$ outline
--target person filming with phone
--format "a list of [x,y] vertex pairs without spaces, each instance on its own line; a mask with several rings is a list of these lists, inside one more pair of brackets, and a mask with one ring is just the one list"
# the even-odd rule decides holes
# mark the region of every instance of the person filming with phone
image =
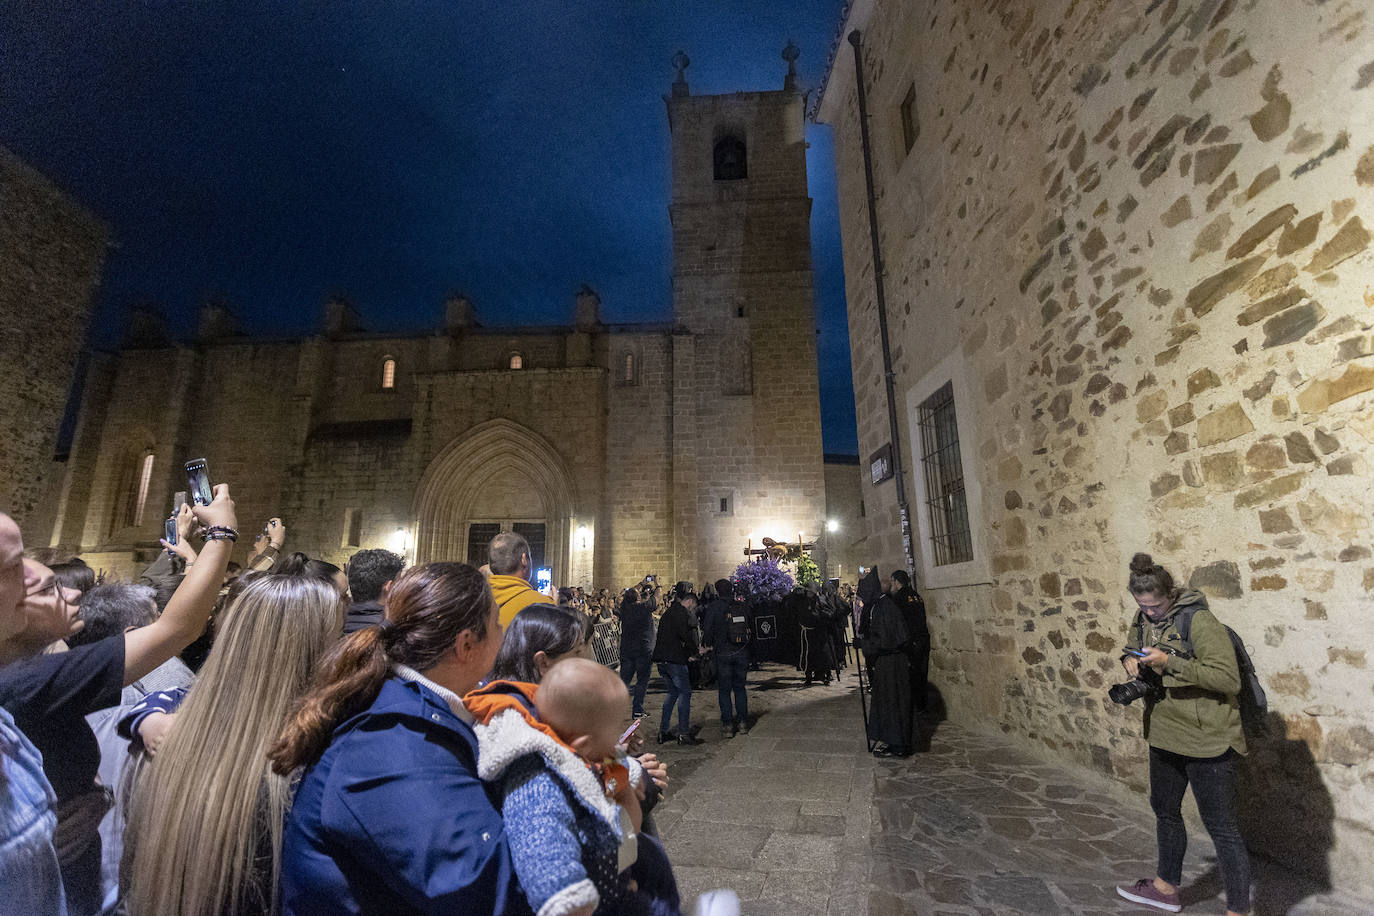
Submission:
[[1144,699],[1144,735],[1149,745],[1150,801],[1155,814],[1158,851],[1157,875],[1116,889],[1122,898],[1170,912],[1181,911],[1179,888],[1187,839],[1181,809],[1184,792],[1191,785],[1202,820],[1214,843],[1227,900],[1227,916],[1242,916],[1250,907],[1249,859],[1236,822],[1233,800],[1235,760],[1247,752],[1238,700],[1242,685],[1236,651],[1227,630],[1210,611],[1201,591],[1175,587],[1171,574],[1146,554],[1136,554],[1130,562],[1128,588],[1137,608],[1121,660],[1129,680],[1109,688],[1111,701],[1125,706]]

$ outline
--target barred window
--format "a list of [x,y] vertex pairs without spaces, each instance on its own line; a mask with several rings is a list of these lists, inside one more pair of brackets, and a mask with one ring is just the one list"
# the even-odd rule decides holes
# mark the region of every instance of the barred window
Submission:
[[388,357],[384,359],[382,366],[381,387],[384,389],[395,389],[396,359]]
[[971,561],[973,557],[972,541],[961,458],[952,382],[947,382],[919,405],[918,414],[923,474],[934,565],[941,566]]
[[508,359],[508,368],[512,370],[519,370],[523,369],[523,356],[518,352],[513,352]]

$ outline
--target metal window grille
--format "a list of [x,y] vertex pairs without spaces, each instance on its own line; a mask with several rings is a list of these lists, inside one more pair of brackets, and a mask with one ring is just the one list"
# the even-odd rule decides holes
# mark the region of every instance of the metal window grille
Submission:
[[517,353],[512,353],[509,358],[509,369],[514,370],[521,370],[523,367],[523,358],[521,354]]
[[926,488],[926,500],[935,565],[940,566],[970,561],[973,557],[970,527],[962,467],[952,382],[948,382],[920,404],[918,417],[921,439],[922,464]]
[[388,358],[383,361],[381,387],[384,389],[392,389],[395,385],[395,377],[396,363],[395,359]]
[[467,551],[467,562],[474,567],[479,567],[486,564],[489,560],[488,549],[490,541],[501,531],[500,523],[473,523],[469,525]]

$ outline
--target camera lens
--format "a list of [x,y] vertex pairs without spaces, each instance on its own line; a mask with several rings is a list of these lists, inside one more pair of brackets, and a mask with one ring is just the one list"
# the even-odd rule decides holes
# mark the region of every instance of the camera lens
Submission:
[[1119,705],[1127,705],[1149,694],[1152,689],[1151,685],[1139,679],[1135,679],[1110,687],[1108,692],[1110,701]]

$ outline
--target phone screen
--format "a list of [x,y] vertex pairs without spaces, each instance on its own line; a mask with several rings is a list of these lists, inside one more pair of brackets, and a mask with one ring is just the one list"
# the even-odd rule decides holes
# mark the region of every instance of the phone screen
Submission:
[[642,720],[636,720],[620,737],[616,744],[625,744],[638,728]]
[[175,515],[165,520],[164,538],[168,543],[174,545],[178,543],[178,533]]
[[189,489],[195,505],[207,505],[212,501],[213,497],[209,480],[207,465],[204,458],[188,461],[185,466],[188,478]]

